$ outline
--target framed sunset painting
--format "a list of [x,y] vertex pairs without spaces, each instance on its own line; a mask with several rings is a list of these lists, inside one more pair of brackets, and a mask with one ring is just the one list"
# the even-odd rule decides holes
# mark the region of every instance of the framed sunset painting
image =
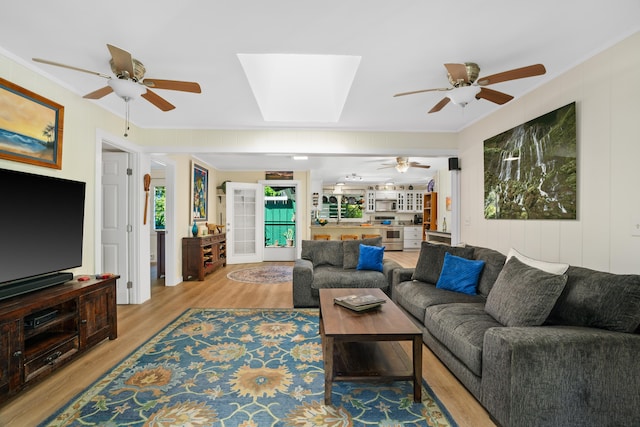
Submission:
[[0,158],[46,167],[61,169],[62,165],[62,136],[64,113],[64,107],[35,93],[0,78]]

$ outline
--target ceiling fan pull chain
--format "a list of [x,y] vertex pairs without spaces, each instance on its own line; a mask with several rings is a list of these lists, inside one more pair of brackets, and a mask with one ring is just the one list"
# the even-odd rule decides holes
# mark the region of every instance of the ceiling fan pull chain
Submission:
[[130,120],[130,105],[129,100],[125,100],[126,107],[125,122],[125,128],[124,137],[128,137],[128,132],[130,128],[129,126]]

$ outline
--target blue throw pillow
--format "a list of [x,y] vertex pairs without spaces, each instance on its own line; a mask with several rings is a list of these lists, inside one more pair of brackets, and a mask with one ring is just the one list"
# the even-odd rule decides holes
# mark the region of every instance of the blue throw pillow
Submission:
[[445,255],[444,261],[440,276],[436,284],[436,288],[459,292],[471,295],[477,295],[476,290],[480,274],[484,266],[485,262],[481,260],[471,260],[452,255],[448,251]]
[[377,246],[371,246],[360,244],[359,247],[359,257],[358,264],[356,268],[358,270],[373,270],[382,272],[383,268],[384,246],[379,247]]

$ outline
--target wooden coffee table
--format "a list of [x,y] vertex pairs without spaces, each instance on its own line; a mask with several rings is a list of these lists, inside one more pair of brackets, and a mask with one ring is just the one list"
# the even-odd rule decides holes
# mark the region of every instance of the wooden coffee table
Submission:
[[[415,402],[421,402],[422,354],[422,337],[420,329],[378,288],[335,288],[333,289],[320,289],[320,332],[322,340],[325,375],[325,404],[331,404],[332,384],[337,381],[377,382],[400,380],[413,381]],[[355,312],[347,308],[334,304],[334,297],[353,295],[371,294],[383,298],[387,301],[376,309],[363,312]],[[399,341],[413,341],[413,362],[400,345]]]

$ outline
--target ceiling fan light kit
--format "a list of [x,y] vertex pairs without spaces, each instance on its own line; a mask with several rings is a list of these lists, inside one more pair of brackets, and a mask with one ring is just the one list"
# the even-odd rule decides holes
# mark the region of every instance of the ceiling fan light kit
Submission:
[[404,173],[409,169],[410,165],[407,163],[398,163],[395,167],[396,170],[400,173]]
[[147,92],[147,88],[131,80],[121,79],[110,79],[107,84],[112,88],[114,93],[121,98],[126,102],[137,99],[142,95]]
[[479,86],[472,85],[474,86],[462,86],[454,89],[447,95],[451,100],[452,103],[456,105],[465,106],[474,99],[475,99],[477,94],[482,90]]

